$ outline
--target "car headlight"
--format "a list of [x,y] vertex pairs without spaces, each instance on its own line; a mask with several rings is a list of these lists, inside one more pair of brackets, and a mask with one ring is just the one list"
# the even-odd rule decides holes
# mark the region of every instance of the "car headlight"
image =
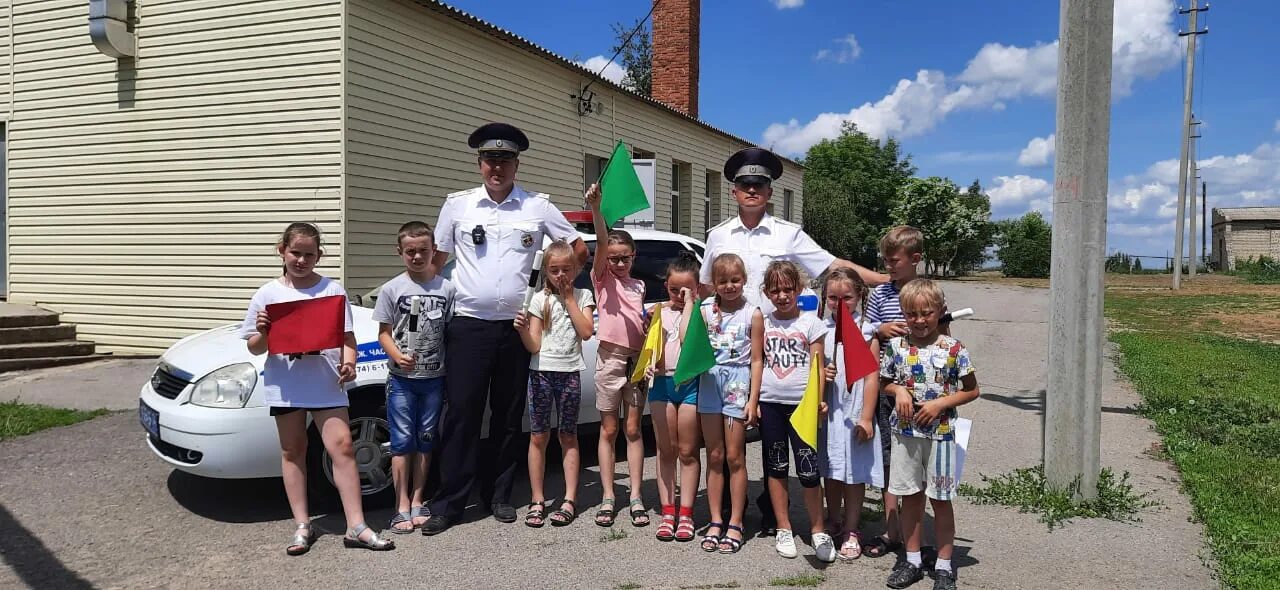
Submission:
[[190,400],[191,404],[213,408],[241,408],[246,405],[257,383],[257,370],[251,363],[240,363],[221,368],[210,373],[196,382]]

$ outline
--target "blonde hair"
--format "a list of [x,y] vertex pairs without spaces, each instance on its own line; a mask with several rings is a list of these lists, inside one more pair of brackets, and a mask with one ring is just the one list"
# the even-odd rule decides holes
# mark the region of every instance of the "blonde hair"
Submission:
[[887,256],[895,252],[902,251],[909,255],[914,254],[921,254],[923,250],[923,236],[921,231],[911,226],[902,225],[891,228],[879,241],[878,245],[881,256]]
[[919,278],[911,281],[902,287],[899,296],[900,305],[904,312],[909,308],[918,309],[913,303],[922,301],[940,311],[946,307],[945,293],[937,283],[928,279]]
[[[573,275],[576,275],[579,267],[577,258],[572,247],[565,240],[555,240],[545,248],[543,256],[543,263],[544,269],[554,257],[568,256]],[[544,291],[545,295],[542,315],[544,332],[549,332],[551,328],[551,304],[554,290],[550,282],[546,281],[544,276]]]

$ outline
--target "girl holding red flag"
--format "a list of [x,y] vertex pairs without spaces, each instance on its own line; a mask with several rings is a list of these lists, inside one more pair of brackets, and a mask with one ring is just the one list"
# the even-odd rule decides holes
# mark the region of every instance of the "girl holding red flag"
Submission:
[[879,387],[875,359],[871,356],[869,371],[865,376],[852,375],[852,386],[846,371],[855,369],[845,366],[845,354],[837,354],[837,343],[847,347],[862,347],[870,357],[867,341],[874,336],[874,326],[864,320],[865,302],[868,288],[856,272],[838,267],[827,274],[823,290],[826,304],[826,324],[825,353],[828,363],[825,368],[827,413],[826,427],[819,433],[820,467],[824,481],[827,510],[827,530],[841,542],[837,557],[844,562],[861,557],[861,537],[858,529],[866,484],[883,487],[882,460],[875,425],[875,409]]
[[308,439],[306,415],[309,411],[332,460],[333,479],[345,512],[348,530],[343,539],[345,546],[382,550],[394,549],[394,542],[382,538],[364,523],[359,477],[356,467],[347,410],[348,400],[343,384],[355,378],[356,346],[349,303],[344,301],[345,315],[342,347],[299,354],[273,354],[268,352],[268,338],[272,322],[267,312],[267,305],[333,296],[345,296],[345,290],[338,282],[316,273],[314,269],[322,254],[320,231],[308,223],[293,223],[286,228],[275,247],[283,262],[283,274],[260,287],[251,300],[240,333],[252,355],[268,354],[262,375],[265,401],[276,422],[282,453],[282,469],[287,498],[297,526],[285,552],[290,555],[300,555],[308,551],[314,539],[307,503],[306,462]]

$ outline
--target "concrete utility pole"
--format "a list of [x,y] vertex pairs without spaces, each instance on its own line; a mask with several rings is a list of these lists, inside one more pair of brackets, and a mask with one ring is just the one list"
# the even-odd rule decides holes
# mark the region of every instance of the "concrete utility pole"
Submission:
[[1207,186],[1205,182],[1201,182],[1201,256],[1205,259],[1206,265],[1206,272],[1210,271],[1209,264],[1209,251],[1207,248],[1207,231],[1210,221],[1207,215]]
[[[1190,178],[1187,192],[1188,200],[1188,214],[1190,221],[1190,225],[1188,237],[1189,249],[1188,279],[1192,279],[1196,276],[1198,260],[1195,240],[1197,224],[1196,191],[1195,185],[1199,182],[1198,159],[1198,153],[1195,140],[1202,136],[1198,133],[1190,136],[1191,145],[1190,154]],[[1192,125],[1199,125],[1201,121],[1193,121]]]
[[1048,483],[1061,490],[1079,482],[1078,498],[1095,498],[1099,467],[1104,325],[1103,310],[1113,38],[1114,0],[1060,0],[1060,41],[1058,61],[1055,174],[1053,213],[1048,383],[1045,406],[1044,439],[1044,465]]
[[1186,78],[1184,96],[1184,113],[1179,170],[1179,182],[1177,212],[1177,223],[1175,231],[1175,252],[1173,264],[1173,289],[1180,289],[1182,270],[1184,235],[1186,216],[1188,161],[1188,154],[1191,132],[1192,106],[1194,83],[1194,58],[1196,37],[1204,32],[1197,30],[1197,16],[1199,12],[1208,10],[1208,4],[1203,8],[1197,8],[1197,0],[1191,0],[1191,9],[1179,9],[1179,14],[1189,14],[1189,32],[1179,32],[1179,36],[1188,36],[1187,51]]

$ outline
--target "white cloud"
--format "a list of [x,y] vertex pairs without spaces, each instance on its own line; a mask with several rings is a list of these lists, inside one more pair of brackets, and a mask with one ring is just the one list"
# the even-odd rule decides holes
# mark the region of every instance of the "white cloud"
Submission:
[[925,155],[917,159],[948,164],[985,163],[1000,162],[1007,162],[1015,155],[1008,151],[946,151],[938,153]]
[[1022,150],[1017,159],[1017,163],[1022,166],[1033,167],[1045,166],[1049,163],[1055,152],[1055,134],[1051,134],[1043,138],[1038,137],[1031,139],[1026,147]]
[[1014,210],[1024,212],[1030,209],[1029,205],[1034,201],[1048,199],[1052,193],[1052,184],[1047,180],[1026,175],[1016,175],[1012,176],[998,176],[994,178],[994,184],[986,192],[990,198],[993,209],[1008,211]]
[[[768,125],[761,142],[789,155],[801,155],[814,143],[837,136],[844,121],[853,121],[863,131],[876,138],[917,136],[928,132],[954,111],[984,109],[1003,110],[1009,101],[1025,98],[1050,98],[1055,91],[1058,41],[1054,41],[1026,47],[989,43],[980,48],[961,73],[951,76],[936,70],[919,70],[914,79],[902,79],[882,98],[844,112],[821,113],[805,124],[796,120]],[[1154,76],[1178,64],[1180,54],[1178,40],[1173,24],[1173,0],[1116,0],[1113,48],[1113,91],[1116,98],[1129,94],[1137,80]]]
[[[602,55],[598,55],[581,62],[576,63],[595,73],[600,73],[606,79],[617,84],[622,84],[627,72],[621,65],[616,62],[609,62],[607,57]],[[600,72],[603,67],[603,73]]]
[[862,54],[862,49],[854,34],[851,33],[843,37],[833,40],[837,45],[836,49],[825,48],[818,51],[815,55],[814,59],[818,61],[833,61],[839,64],[843,64],[851,62],[857,59]]
[[796,8],[803,6],[805,0],[771,0],[776,7],[781,10]]

